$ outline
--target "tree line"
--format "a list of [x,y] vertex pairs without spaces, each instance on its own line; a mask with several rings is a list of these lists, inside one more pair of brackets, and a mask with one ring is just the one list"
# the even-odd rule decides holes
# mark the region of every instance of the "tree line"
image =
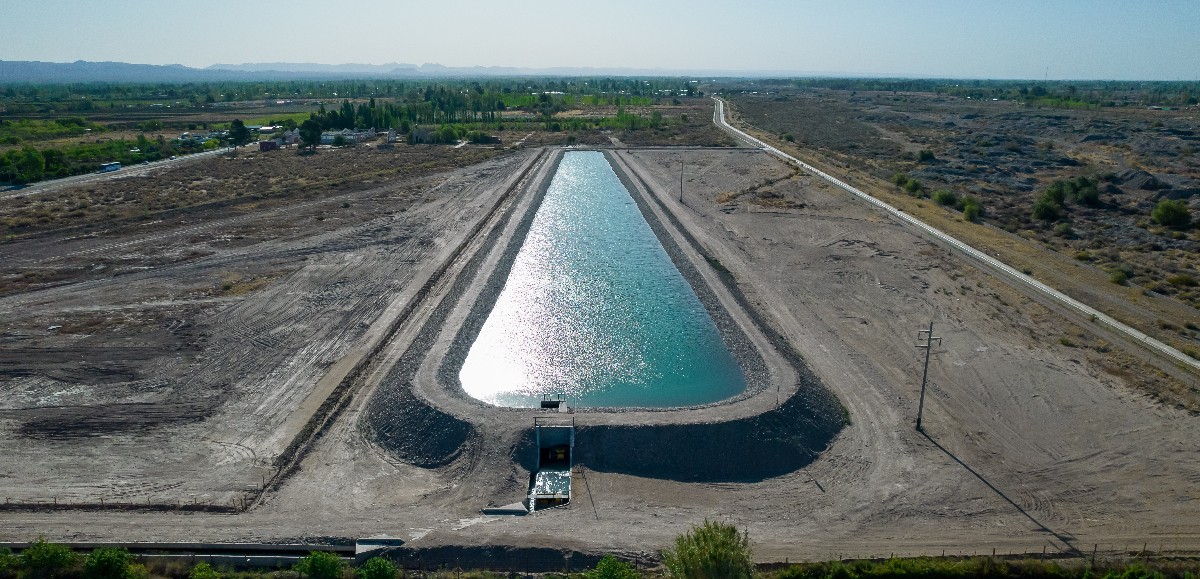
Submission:
[[532,77],[504,79],[397,80],[285,81],[159,84],[100,83],[66,84],[25,84],[4,86],[0,80],[0,115],[19,115],[87,113],[117,109],[134,110],[167,105],[186,108],[210,108],[220,103],[274,100],[383,99],[409,103],[452,100],[478,102],[483,106],[494,105],[498,100],[509,107],[522,107],[544,94],[571,99],[592,99],[591,104],[600,104],[607,99],[635,97],[660,98],[672,95],[697,95],[696,83],[682,78],[570,77]]

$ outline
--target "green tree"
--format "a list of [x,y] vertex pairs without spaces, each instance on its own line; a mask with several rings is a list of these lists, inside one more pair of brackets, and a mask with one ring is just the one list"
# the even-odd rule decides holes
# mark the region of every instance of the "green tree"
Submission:
[[64,545],[46,542],[42,537],[21,552],[21,563],[30,579],[50,579],[62,576],[71,571],[78,564],[78,556],[68,547]]
[[14,164],[16,171],[17,182],[22,183],[27,183],[39,181],[44,177],[45,171],[45,159],[39,151],[31,147],[24,147],[17,156]]
[[53,148],[49,148],[41,151],[44,161],[44,176],[48,178],[55,178],[68,176],[70,173],[70,165],[64,152],[58,149]]
[[598,563],[595,569],[584,574],[585,579],[640,579],[640,575],[629,563],[621,561],[610,555],[605,555]]
[[380,557],[373,557],[358,568],[358,573],[359,579],[394,579],[397,571],[396,567],[387,559]]
[[458,139],[457,131],[451,125],[441,125],[437,132],[437,142],[444,143],[455,143]]
[[236,146],[240,146],[246,144],[250,141],[250,131],[246,127],[243,121],[239,119],[232,120],[229,136],[232,143]]
[[676,538],[675,549],[663,552],[663,563],[671,577],[682,579],[747,579],[753,576],[754,568],[747,534],[738,532],[737,528],[731,525],[706,520],[703,525],[697,526],[687,533]]
[[84,562],[84,577],[88,579],[129,579],[131,568],[135,562],[134,558],[126,549],[111,547],[100,547],[88,554]]
[[297,572],[311,579],[340,579],[344,562],[334,553],[319,551],[313,551],[307,556],[300,560],[294,568]]
[[1158,224],[1175,229],[1186,229],[1191,223],[1191,217],[1186,203],[1181,200],[1172,200],[1164,199],[1158,203],[1156,207],[1152,210],[1151,219]]
[[320,141],[322,131],[320,123],[314,119],[310,118],[300,125],[299,132],[303,147],[307,147],[315,150]]

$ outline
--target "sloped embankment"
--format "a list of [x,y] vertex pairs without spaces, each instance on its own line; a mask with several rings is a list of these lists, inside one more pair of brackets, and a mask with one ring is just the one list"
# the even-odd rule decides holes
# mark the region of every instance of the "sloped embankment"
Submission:
[[[460,274],[456,278],[414,339],[381,383],[369,402],[360,427],[380,446],[401,460],[422,468],[435,468],[448,465],[477,445],[480,436],[478,428],[468,422],[437,409],[413,393],[413,381],[420,365],[431,349],[447,318],[474,278],[466,273],[479,271],[489,252],[481,250],[472,255]],[[525,178],[539,162],[529,164],[523,173],[494,205],[490,213],[481,220],[472,233],[465,238],[455,255],[460,254],[470,240],[476,237],[508,198],[518,189]],[[481,245],[486,248],[495,246],[517,208],[517,203],[508,205]],[[544,195],[545,183],[537,194]],[[525,221],[532,220],[532,209]],[[549,161],[557,164],[556,158]]]
[[606,425],[581,427],[577,430],[575,461],[597,471],[622,473],[645,477],[691,482],[754,482],[796,471],[814,461],[843,426],[841,409],[833,399],[820,390],[802,389],[777,409],[760,415],[727,422],[667,425]]

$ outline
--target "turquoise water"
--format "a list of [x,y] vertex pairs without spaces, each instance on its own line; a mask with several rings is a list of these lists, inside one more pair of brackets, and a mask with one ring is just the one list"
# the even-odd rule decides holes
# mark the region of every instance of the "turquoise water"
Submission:
[[494,307],[459,371],[462,387],[471,397],[503,407],[536,407],[544,394],[565,395],[570,405],[581,407],[666,407],[706,404],[741,394],[746,386],[742,371],[720,337],[717,328],[685,279],[680,275],[604,156],[598,152],[569,152],[564,155]]

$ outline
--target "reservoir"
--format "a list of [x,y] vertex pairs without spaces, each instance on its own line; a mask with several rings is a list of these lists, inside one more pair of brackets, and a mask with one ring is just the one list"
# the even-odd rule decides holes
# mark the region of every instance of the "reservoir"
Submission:
[[496,302],[467,355],[458,377],[467,394],[486,403],[509,407],[537,407],[543,395],[564,395],[570,405],[580,407],[674,407],[712,403],[736,396],[747,388],[743,373],[693,289],[676,268],[602,152],[565,152]]

